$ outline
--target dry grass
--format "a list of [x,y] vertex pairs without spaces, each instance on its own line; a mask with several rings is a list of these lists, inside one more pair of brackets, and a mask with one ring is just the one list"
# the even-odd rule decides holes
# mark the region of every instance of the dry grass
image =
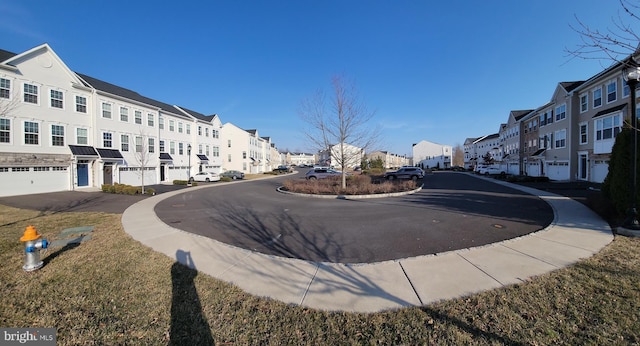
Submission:
[[341,177],[332,177],[316,180],[286,180],[283,184],[284,189],[291,192],[311,194],[334,195],[378,194],[409,191],[417,188],[416,182],[412,181],[383,181],[379,183],[372,183],[371,177],[366,175],[356,175],[347,177],[347,184],[346,189],[341,189]]
[[[0,327],[57,327],[58,345],[205,345],[368,345],[423,344],[446,345],[631,345],[640,343],[640,240],[620,237],[598,254],[573,266],[535,278],[525,283],[427,306],[370,314],[327,312],[292,306],[248,295],[235,287],[176,264],[130,238],[122,229],[119,215],[100,213],[68,213],[46,214],[0,206]],[[42,269],[29,273],[23,272],[23,246],[18,239],[30,223],[51,241],[63,228],[94,225],[93,239],[74,247],[50,250],[44,257],[46,264]]]

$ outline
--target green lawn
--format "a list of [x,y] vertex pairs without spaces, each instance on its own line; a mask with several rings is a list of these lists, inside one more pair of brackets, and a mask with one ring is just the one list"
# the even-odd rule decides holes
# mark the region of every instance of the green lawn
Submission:
[[[251,296],[235,287],[177,264],[133,240],[122,230],[120,215],[100,213],[45,213],[0,206],[0,327],[57,327],[58,345],[161,345],[165,344],[186,345],[210,344],[225,345],[395,345],[399,344],[540,345],[627,345],[640,344],[640,240],[618,237],[600,253],[573,266],[532,279],[526,283],[426,306],[369,314],[318,311]],[[33,225],[50,241],[66,227],[95,226],[92,239],[79,245],[50,250],[44,255],[45,267],[31,273],[23,272],[24,246],[19,240],[27,225]]]

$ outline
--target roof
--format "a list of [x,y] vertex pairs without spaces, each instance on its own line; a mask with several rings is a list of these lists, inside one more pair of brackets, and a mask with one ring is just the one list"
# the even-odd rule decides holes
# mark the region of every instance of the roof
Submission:
[[514,110],[510,112],[513,114],[515,120],[518,121],[528,114],[534,110]]
[[538,156],[542,154],[546,149],[542,148],[544,149],[539,149],[530,156]]
[[0,49],[0,62],[3,62],[17,55],[16,53],[15,53]]
[[560,85],[569,93],[578,87],[586,81],[573,81],[571,82],[561,82]]
[[167,153],[160,153],[159,159],[161,160],[168,161],[166,160],[171,161],[173,160],[171,156]]
[[98,148],[96,149],[100,157],[104,159],[123,159],[123,157],[119,150],[111,149]]
[[625,108],[628,105],[625,103],[620,105],[603,110],[594,115],[593,118],[595,118],[608,114],[619,111]]
[[202,161],[208,161],[208,157],[206,155],[198,154],[197,153],[197,157]]
[[89,146],[69,145],[69,147],[71,151],[74,156],[98,156],[98,154],[94,148],[95,147]]

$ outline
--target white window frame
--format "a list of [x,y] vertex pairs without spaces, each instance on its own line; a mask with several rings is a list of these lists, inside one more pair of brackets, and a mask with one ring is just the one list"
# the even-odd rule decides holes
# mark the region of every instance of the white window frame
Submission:
[[618,97],[617,96],[617,89],[618,91],[617,84],[617,79],[616,79],[609,81],[606,85],[606,103],[608,104],[617,101]]
[[[594,139],[596,142],[601,141],[606,141],[615,139],[622,129],[622,114],[620,113],[615,114],[599,118],[595,120],[595,135]],[[605,138],[606,130],[611,130],[611,136]],[[611,126],[607,126],[606,122],[610,119]]]
[[[580,123],[578,128],[579,130],[579,144],[581,145],[588,144],[588,123],[586,122],[582,122],[584,123]],[[584,127],[584,131],[583,133],[583,129]],[[584,136],[584,140],[583,142],[583,138]]]
[[[54,147],[64,147],[65,145],[65,130],[64,126],[55,124],[51,124],[50,128],[51,140],[51,146]],[[56,144],[56,139],[61,140],[61,144]],[[58,131],[59,130],[63,130],[62,131],[61,135]]]
[[147,126],[152,127],[156,126],[155,125],[155,119],[154,114],[150,113],[148,113],[147,116]]
[[64,92],[59,90],[54,89],[50,89],[50,102],[49,104],[50,108],[64,109]]
[[102,118],[108,119],[112,119],[112,104],[107,102],[102,102],[101,104],[101,108]]
[[120,150],[124,152],[129,152],[129,135],[127,134],[121,134],[120,137]]
[[8,141],[4,142],[0,142],[0,144],[12,144],[12,140],[11,131],[12,123],[11,119],[7,118],[0,118],[0,121],[6,122],[6,124],[4,125],[0,124],[0,133],[6,133],[6,138],[7,136]]
[[[105,148],[113,148],[114,143],[113,142],[113,133],[111,132],[103,132],[102,135],[102,147]],[[108,147],[107,144],[107,143],[109,143]]]
[[584,93],[579,96],[580,108],[580,113],[584,113],[588,111],[589,109],[589,95],[588,93]]
[[562,129],[554,132],[554,148],[558,149],[565,148],[566,148],[566,143],[567,137],[566,133],[567,133],[566,129]]
[[[86,114],[87,112],[87,98],[83,96],[79,95],[75,95],[75,112],[79,113],[83,113]],[[84,100],[84,103],[80,102]]]
[[143,151],[143,137],[141,136],[136,136],[135,139],[135,152],[138,153],[142,153]]
[[[23,103],[27,103],[32,104],[39,105],[40,98],[39,97],[39,89],[40,89],[38,85],[27,83],[23,83],[23,100],[22,98]],[[27,96],[30,96],[31,98],[35,98],[35,102],[30,101],[32,100],[27,101]],[[28,87],[31,90],[27,90]],[[32,92],[35,91],[35,94]]]
[[[23,143],[26,145],[30,145],[39,146],[41,142],[40,139],[40,132],[41,124],[38,122],[25,120],[24,122],[23,120]],[[37,132],[27,132],[27,123],[31,124],[35,124]],[[35,139],[36,143],[27,143],[27,134],[35,134]]]
[[123,106],[121,106],[119,107],[120,113],[119,111],[120,117],[120,121],[124,122],[128,122],[129,120],[129,115],[128,108]]
[[[88,129],[86,128],[76,128],[76,144],[79,145],[88,145]],[[81,136],[81,130],[83,130],[85,131],[84,136]],[[84,142],[81,142],[80,138],[84,138],[85,139]]]
[[134,110],[134,123],[137,124],[142,124],[142,111],[138,110]]
[[[595,109],[601,107],[603,104],[602,87],[599,87],[592,90],[592,92],[593,97],[591,98],[593,99],[592,108]],[[596,92],[600,93],[599,94],[599,97],[596,97]],[[596,106],[596,103],[597,99],[599,103]]]
[[5,78],[0,78],[0,98],[7,99],[12,99],[12,87],[11,89],[12,84],[12,80]]
[[151,153],[155,153],[155,139],[153,138],[148,138],[148,152]]
[[171,119],[169,119],[169,131],[171,132],[175,132],[175,121]]

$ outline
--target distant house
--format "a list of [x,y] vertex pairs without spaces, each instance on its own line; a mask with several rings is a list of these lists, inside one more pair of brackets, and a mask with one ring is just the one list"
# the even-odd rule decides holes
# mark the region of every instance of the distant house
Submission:
[[411,164],[410,163],[410,159],[403,155],[394,154],[387,151],[375,151],[366,155],[368,160],[375,160],[380,159],[383,163],[383,167],[387,169],[397,168]]
[[431,168],[444,169],[451,167],[452,150],[453,152],[452,146],[448,145],[442,145],[424,140],[415,144],[414,143],[412,148],[414,165],[424,168]]

